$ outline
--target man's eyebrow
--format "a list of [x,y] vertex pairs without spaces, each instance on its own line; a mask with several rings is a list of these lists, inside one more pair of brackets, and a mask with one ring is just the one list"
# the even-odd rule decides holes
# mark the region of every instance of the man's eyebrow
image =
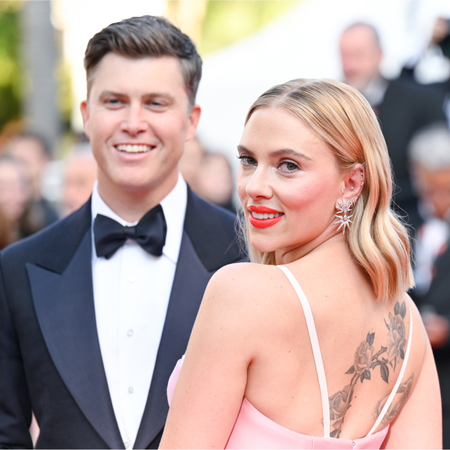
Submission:
[[169,94],[170,93],[158,92],[150,92],[152,93],[147,93],[142,95],[141,98],[157,98],[155,97],[162,98],[166,98],[171,100],[174,99],[173,95]]
[[[152,93],[147,93],[142,95],[140,99],[146,100],[154,98],[164,98],[170,101],[174,101],[174,97],[171,94],[167,93],[158,92],[154,92]],[[113,96],[111,97],[128,98],[129,96],[130,95],[124,93],[113,91],[107,90],[100,92],[100,98],[103,98]]]
[[[298,158],[307,160],[311,160],[311,158],[302,153],[292,149],[287,148],[285,149],[281,149],[273,151],[269,153],[269,156],[273,157],[274,156],[284,156],[284,155],[296,157]],[[250,154],[253,154],[253,152],[242,145],[238,145],[237,149],[239,150],[237,151],[243,151]]]
[[106,91],[102,91],[99,96],[100,98],[112,96],[117,97],[127,97],[127,95],[122,93],[108,90],[104,90]]

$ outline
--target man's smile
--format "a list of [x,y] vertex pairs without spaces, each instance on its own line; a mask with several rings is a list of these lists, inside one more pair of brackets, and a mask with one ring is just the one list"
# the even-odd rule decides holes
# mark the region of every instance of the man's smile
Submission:
[[115,146],[116,149],[121,152],[126,153],[145,153],[150,151],[156,147],[157,146],[153,146],[144,144],[120,144]]

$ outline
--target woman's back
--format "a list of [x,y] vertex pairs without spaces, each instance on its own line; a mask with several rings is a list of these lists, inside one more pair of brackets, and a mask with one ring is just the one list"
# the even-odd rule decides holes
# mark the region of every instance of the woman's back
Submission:
[[[339,245],[330,244],[287,266],[296,278],[305,294],[311,308],[315,323],[326,376],[331,416],[330,436],[355,439],[366,435],[372,427],[380,410],[398,378],[407,346],[411,305],[407,296],[389,303],[378,303],[369,284],[352,261],[346,261],[348,253],[339,251]],[[253,275],[248,278],[263,280],[256,298],[264,293],[269,302],[256,301],[255,309],[265,307],[265,318],[257,316],[267,329],[256,333],[263,337],[249,370],[245,395],[252,405],[265,415],[283,426],[308,435],[323,436],[323,413],[318,378],[304,312],[296,292],[279,268],[258,265],[260,276]],[[409,389],[422,364],[425,349],[422,341],[413,346],[412,355],[402,383]],[[320,270],[327,259],[336,262],[324,272]],[[399,393],[394,400],[394,405],[399,405],[405,397]],[[378,430],[394,418],[388,414]]]
[[[195,329],[188,353],[198,366],[189,368],[189,357],[185,373],[189,380],[189,389],[199,410],[216,411],[226,424],[228,419],[233,432],[224,438],[231,448],[250,448],[249,445],[239,446],[243,439],[248,443],[249,433],[258,432],[253,441],[257,444],[269,427],[276,431],[272,436],[279,443],[281,435],[288,438],[325,437],[321,394],[311,341],[302,304],[291,282],[279,267],[250,264],[239,264],[221,269],[214,277],[205,296],[206,301],[199,315],[199,322],[210,326],[208,337],[197,334]],[[384,437],[385,427],[392,422],[421,377],[421,369],[428,351],[417,311],[408,296],[390,303],[376,302],[370,285],[341,247],[342,243],[331,240],[300,260],[286,266],[299,283],[311,308],[325,372],[330,418],[330,438],[341,438],[340,442],[317,440],[322,445],[363,448]],[[373,432],[379,435],[371,440],[361,440],[361,447],[351,442],[365,437],[371,430],[401,372],[409,344],[411,349],[400,386],[387,413]],[[238,403],[239,416],[226,417],[228,408],[223,409],[237,390],[242,390],[245,403]],[[320,270],[326,260],[336,262],[325,272]],[[410,338],[411,316],[413,320],[412,340]],[[196,354],[199,343],[202,355]],[[181,380],[182,390],[187,388]],[[414,437],[414,427],[409,432]],[[193,413],[200,418],[202,413]],[[205,368],[201,360],[205,357]]]

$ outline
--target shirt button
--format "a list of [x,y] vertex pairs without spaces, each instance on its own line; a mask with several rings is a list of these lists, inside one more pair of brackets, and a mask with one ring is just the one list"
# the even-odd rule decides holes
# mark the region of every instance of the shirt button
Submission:
[[129,329],[131,330],[128,330],[127,335],[130,337],[132,337],[134,333],[133,330]]
[[128,391],[130,394],[134,392],[134,391],[133,387],[129,387],[128,390]]
[[136,276],[132,274],[130,275],[129,275],[127,279],[129,283],[132,283],[136,281]]
[[128,442],[124,442],[124,446],[126,450],[129,446],[129,443]]

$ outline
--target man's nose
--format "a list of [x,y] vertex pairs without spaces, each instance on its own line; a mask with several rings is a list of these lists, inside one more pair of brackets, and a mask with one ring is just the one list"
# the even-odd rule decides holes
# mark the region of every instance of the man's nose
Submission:
[[131,106],[128,110],[126,116],[121,124],[121,130],[128,133],[132,136],[136,136],[140,133],[147,131],[149,129],[148,114],[142,107],[138,106]]

